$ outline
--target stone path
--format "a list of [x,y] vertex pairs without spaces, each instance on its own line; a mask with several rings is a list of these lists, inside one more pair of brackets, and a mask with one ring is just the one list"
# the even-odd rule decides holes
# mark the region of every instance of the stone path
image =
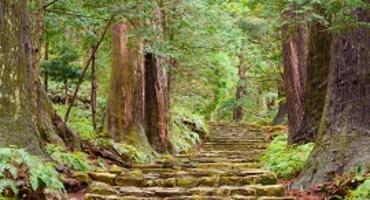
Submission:
[[286,197],[284,186],[277,184],[276,176],[270,172],[260,169],[257,163],[259,157],[264,150],[266,146],[263,136],[256,130],[241,126],[235,126],[223,124],[215,124],[211,126],[211,132],[212,138],[205,142],[203,149],[199,153],[191,155],[180,155],[175,159],[157,161],[156,163],[150,164],[134,165],[132,169],[116,170],[113,169],[109,172],[98,172],[90,174],[94,182],[91,184],[89,192],[86,196],[86,200],[155,200],[159,199],[172,200],[235,200],[241,199],[246,200],[293,200],[293,197]]

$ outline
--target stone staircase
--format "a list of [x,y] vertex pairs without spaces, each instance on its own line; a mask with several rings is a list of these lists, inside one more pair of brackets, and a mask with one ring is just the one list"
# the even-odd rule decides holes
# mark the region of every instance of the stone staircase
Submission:
[[90,185],[88,194],[86,194],[85,199],[90,200],[155,200],[159,199],[172,200],[243,200],[292,200],[296,198],[286,196],[284,186],[277,184],[276,176],[272,173],[265,170],[259,169],[258,162],[259,157],[266,147],[266,144],[262,135],[258,130],[254,130],[246,126],[235,126],[224,124],[211,124],[211,131],[212,138],[205,142],[202,149],[198,152],[190,155],[182,154],[177,156],[176,159],[164,159],[151,164],[138,164],[129,169],[116,168],[106,172],[95,172],[90,175],[93,181]]

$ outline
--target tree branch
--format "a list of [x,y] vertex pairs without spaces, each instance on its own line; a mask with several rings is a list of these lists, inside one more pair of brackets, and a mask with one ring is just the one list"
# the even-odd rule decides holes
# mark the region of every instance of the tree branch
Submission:
[[66,113],[64,119],[66,124],[68,122],[70,113],[72,108],[75,101],[81,85],[85,77],[87,71],[93,58],[94,58],[97,51],[99,47],[104,39],[106,34],[107,34],[109,28],[113,21],[115,15],[112,15],[105,28],[99,40],[95,46],[93,47],[92,52],[87,62],[86,63],[82,73],[79,79],[75,90],[69,106]]
[[51,6],[59,1],[60,0],[54,0],[46,4],[43,8],[45,9]]
[[106,21],[110,20],[109,19],[98,17],[83,15],[71,12],[64,11],[62,10],[50,9],[46,9],[45,11],[50,13],[54,13],[56,14],[69,16],[81,18],[92,19],[98,19]]

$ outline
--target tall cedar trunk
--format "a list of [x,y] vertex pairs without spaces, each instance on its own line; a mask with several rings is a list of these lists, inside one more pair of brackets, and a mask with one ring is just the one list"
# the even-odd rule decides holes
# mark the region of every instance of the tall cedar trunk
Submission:
[[[97,82],[96,65],[96,58],[94,53],[91,63],[91,73],[92,77],[91,86],[91,100],[90,98],[91,103],[92,121],[93,127],[96,132],[97,130],[97,114],[96,110],[97,100]],[[93,48],[91,52],[93,55]]]
[[[370,30],[365,26],[361,27],[348,28],[337,33],[333,36],[333,40],[331,48],[331,60],[329,68],[329,75],[327,95],[325,102],[325,106],[320,126],[319,137],[317,144],[310,157],[306,168],[294,186],[296,188],[303,186],[308,187],[309,183],[313,184],[322,182],[331,178],[336,174],[345,172],[353,168],[362,166],[369,169],[370,165],[370,69]],[[370,21],[370,14],[368,9],[364,8],[355,10],[359,21],[369,23]]]
[[301,123],[297,133],[291,138],[291,142],[296,143],[303,143],[312,142],[315,140],[320,123],[320,121],[324,107],[327,88],[327,82],[329,70],[330,58],[331,34],[329,30],[318,22],[313,22],[310,28],[309,51],[307,63],[307,77],[305,89],[304,108],[304,114],[302,123]]
[[[40,155],[43,151],[43,145],[45,142],[62,143],[67,139],[71,149],[79,145],[72,132],[66,132],[66,127],[61,127],[61,123],[56,118],[56,114],[52,108],[51,103],[41,85],[39,78],[38,61],[37,56],[39,51],[32,46],[32,36],[38,39],[31,32],[31,27],[27,7],[27,1],[5,0],[0,2],[0,66],[2,66],[0,72],[0,145],[5,146],[14,145],[21,148],[25,148],[31,152]],[[71,137],[67,138],[60,134],[66,134]],[[64,132],[59,132],[59,128],[63,128]]]
[[240,64],[238,70],[239,80],[236,93],[236,100],[237,104],[233,112],[233,118],[234,122],[241,122],[244,118],[244,112],[243,101],[246,95],[246,85],[247,79],[246,81],[247,70],[248,68],[243,56],[239,56]]
[[[169,103],[170,99],[169,92],[169,83],[168,72],[165,65],[169,63],[170,60],[166,60],[158,55],[148,53],[145,57],[145,113],[146,133],[151,145],[157,152],[162,153],[168,152],[171,148],[168,137],[169,119]],[[152,25],[157,31],[157,37],[159,42],[163,42],[165,22],[165,13],[162,12],[163,1],[157,2],[156,17]]]
[[169,104],[168,99],[168,86],[167,88],[168,79],[166,70],[163,64],[164,61],[160,58],[151,54],[147,54],[145,57],[145,116],[147,136],[152,147],[158,152],[163,153],[169,151],[168,130],[168,108]]
[[[297,24],[288,23],[282,27],[283,47],[284,76],[284,77],[288,114],[289,136],[289,142],[292,143],[294,138],[297,134],[303,120],[304,112],[304,97],[306,78],[306,71],[307,49],[308,33],[306,24],[299,23]],[[282,14],[283,19],[291,21],[303,21],[303,16],[294,13],[294,5],[292,8]]]
[[130,26],[123,23],[119,23],[112,26],[112,60],[111,79],[105,123],[105,128],[113,139],[118,142],[125,141],[136,145],[141,144],[149,146],[145,133],[144,114],[145,90],[144,89],[144,69],[143,42],[142,42],[135,38],[130,36],[128,32],[132,29]]

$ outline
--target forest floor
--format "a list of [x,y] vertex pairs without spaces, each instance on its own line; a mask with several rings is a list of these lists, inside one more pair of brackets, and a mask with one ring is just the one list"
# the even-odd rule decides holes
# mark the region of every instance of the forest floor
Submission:
[[[241,125],[237,126],[224,124],[216,124],[211,126],[211,136],[200,148],[189,154],[181,154],[174,158],[167,157],[150,164],[136,164],[129,168],[123,168],[115,167],[110,170],[90,173],[91,181],[88,192],[84,198],[90,200],[157,199],[232,199],[269,200],[290,200],[296,198],[288,196],[284,185],[278,183],[278,179],[273,173],[261,168],[259,162],[259,157],[264,151],[267,145],[264,135],[260,130]],[[79,199],[82,197],[77,194],[73,199]]]

